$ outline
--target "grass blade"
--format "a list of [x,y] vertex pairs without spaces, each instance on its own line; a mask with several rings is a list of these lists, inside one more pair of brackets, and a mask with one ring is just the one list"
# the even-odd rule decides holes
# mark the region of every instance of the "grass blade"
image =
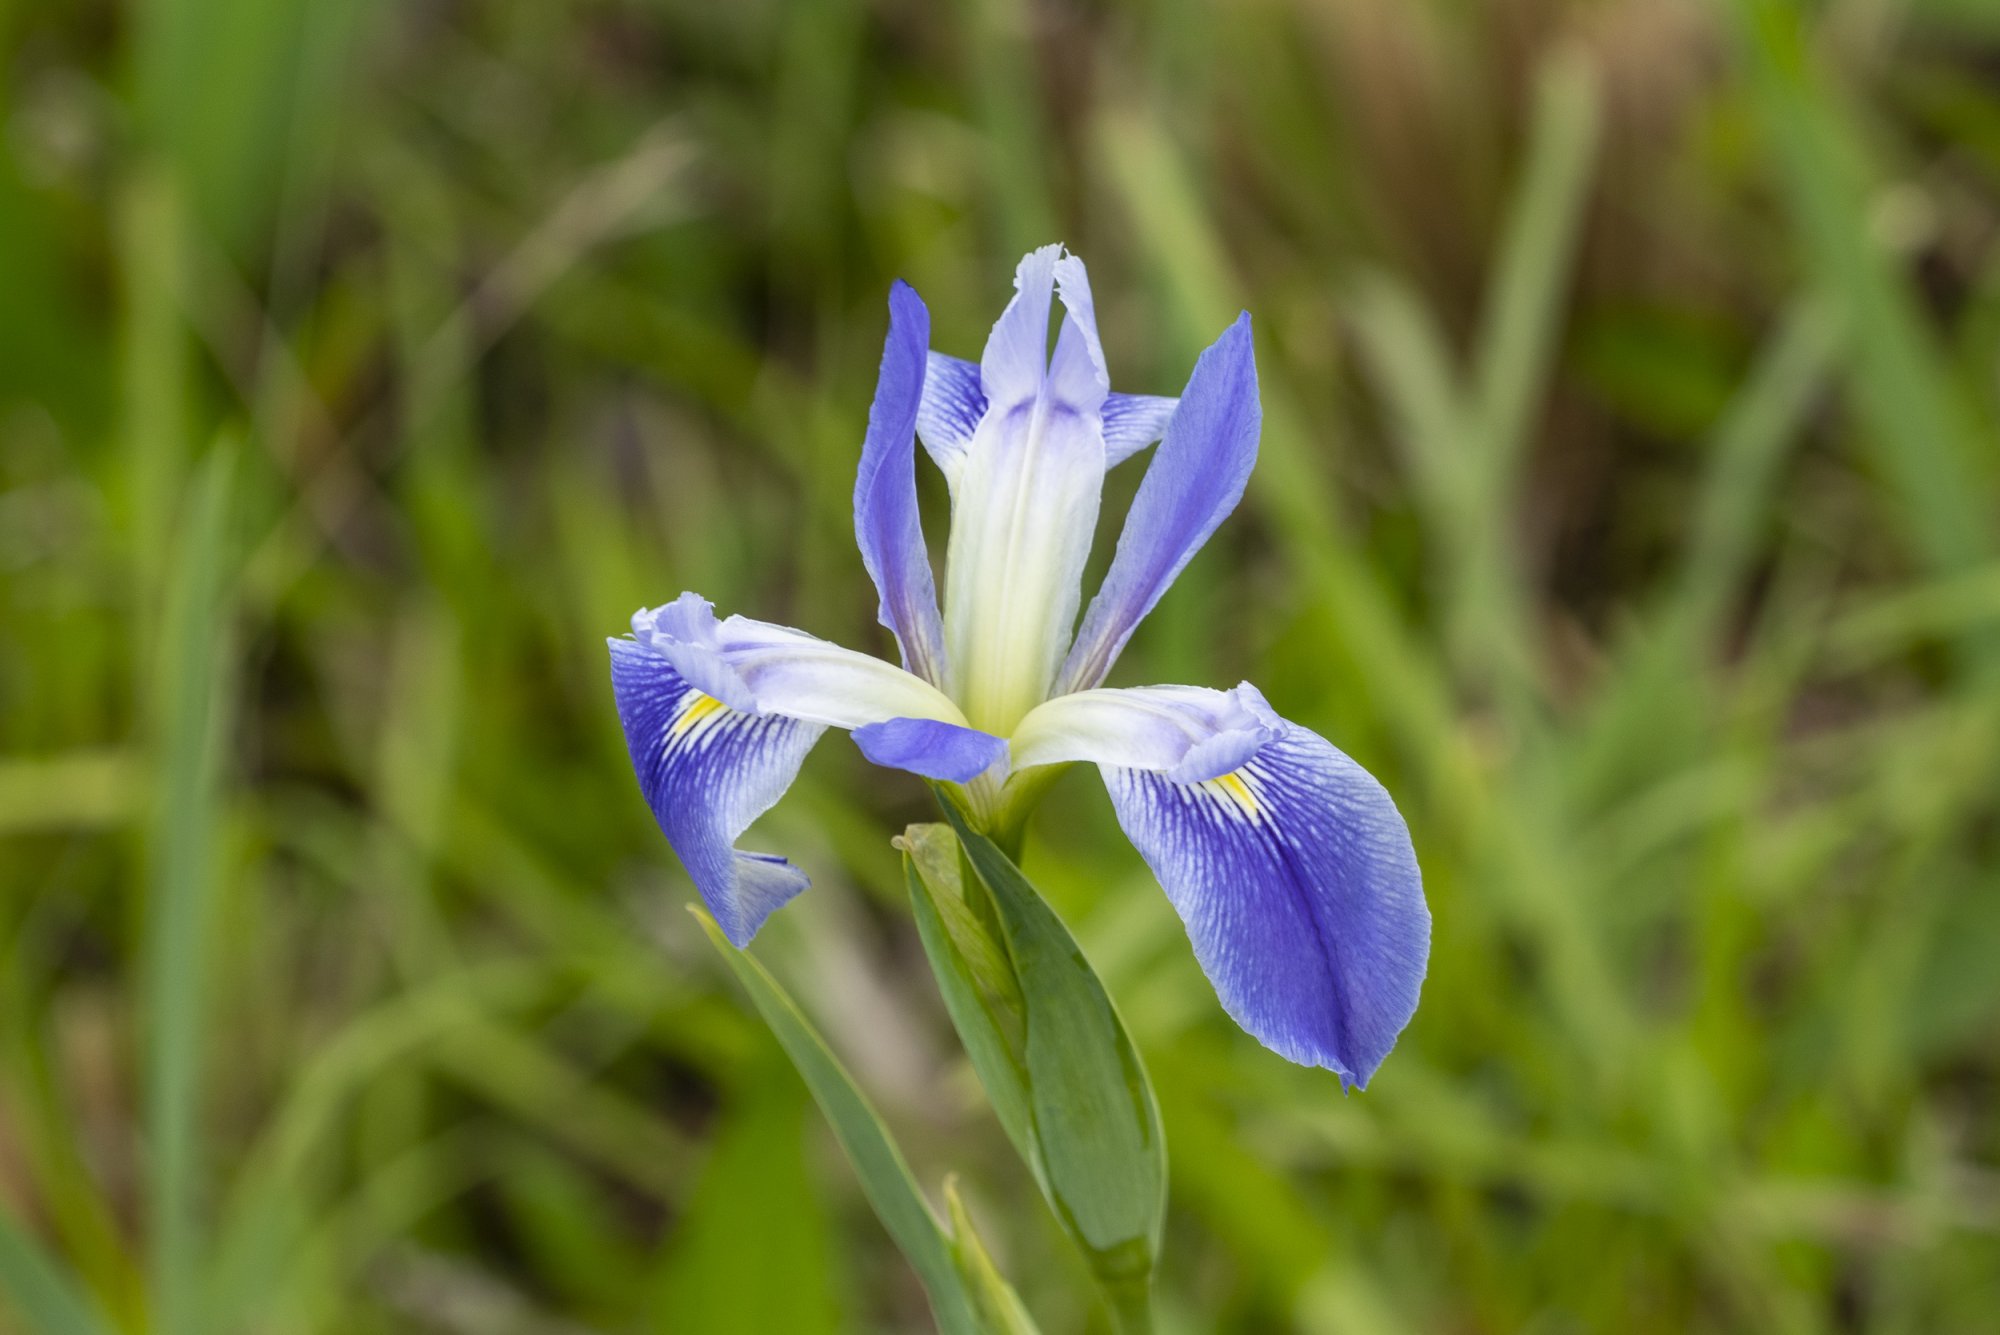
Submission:
[[1769,504],[1779,470],[1825,380],[1840,343],[1837,323],[1823,302],[1806,297],[1794,304],[1715,431],[1708,452],[1710,457],[1676,590],[1679,606],[1676,610],[1691,630],[1708,631],[1750,559],[1757,528]]
[[234,450],[225,445],[215,449],[194,482],[177,565],[168,593],[157,673],[158,789],[148,841],[145,953],[147,1014],[150,1020],[145,1075],[155,1329],[165,1335],[189,1335],[200,1328],[194,1308],[200,1252],[196,1202],[207,925],[215,876],[215,842],[220,815],[217,788],[219,741],[224,725],[219,684],[226,671],[220,643],[226,618],[224,603],[224,542]]
[[4,1212],[0,1212],[0,1288],[39,1335],[105,1335],[106,1328],[67,1277]]
[[1536,410],[1546,392],[1599,135],[1598,85],[1594,70],[1580,55],[1566,51],[1551,56],[1540,74],[1528,163],[1514,201],[1486,305],[1463,418],[1473,453],[1455,472],[1461,483],[1460,532],[1455,544],[1451,617],[1465,671],[1488,673],[1517,718],[1545,691],[1534,619],[1511,524],[1519,499],[1518,481]]
[[956,1176],[946,1178],[944,1186],[947,1208],[952,1225],[954,1253],[965,1281],[986,1328],[996,1335],[1036,1335],[1037,1327],[1011,1287],[1000,1273],[984,1246],[958,1188]]
[[[1858,136],[1813,63],[1804,27],[1806,12],[1777,0],[1739,0],[1730,6],[1763,133],[1777,162],[1807,271],[1832,302],[1846,336],[1848,389],[1882,469],[1899,494],[1908,541],[1936,573],[1949,574],[1975,567],[1994,550],[1994,532],[1987,509],[1990,490],[1979,484],[1996,454],[1993,434],[1982,428],[1897,263],[1871,230],[1870,173]],[[1981,631],[1965,645],[1987,675],[2000,671],[2000,638]]]
[[964,1289],[948,1239],[883,1122],[848,1072],[789,996],[757,960],[730,945],[706,911],[691,909],[715,947],[732,969],[812,1093],[854,1167],[869,1200],[887,1231],[920,1276],[941,1330],[950,1335],[980,1331],[973,1304]]
[[[1479,338],[1471,406],[1486,435],[1483,474],[1489,482],[1510,480],[1526,443],[1531,415],[1547,380],[1599,138],[1599,92],[1594,68],[1575,52],[1562,51],[1550,57],[1540,75],[1529,161],[1509,220]],[[1499,505],[1507,495],[1495,492],[1492,503]]]

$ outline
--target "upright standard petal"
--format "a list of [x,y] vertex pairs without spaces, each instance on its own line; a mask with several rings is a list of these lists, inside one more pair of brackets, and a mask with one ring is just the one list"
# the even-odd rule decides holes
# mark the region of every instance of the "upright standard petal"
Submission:
[[1135,629],[1204,542],[1240,500],[1255,460],[1261,421],[1249,317],[1245,312],[1199,359],[1131,508],[1105,581],[1089,607],[1059,676],[1057,692],[1086,689],[1101,682]]
[[806,887],[809,879],[781,857],[735,850],[734,841],[787,790],[825,726],[778,716],[740,712],[686,681],[658,651],[634,641],[614,639],[610,643],[614,692],[632,763],[649,807],[726,936],[739,947],[746,945],[767,916]]
[[912,288],[898,280],[890,291],[890,321],[855,488],[854,501],[857,539],[866,567],[880,594],[879,620],[897,636],[905,669],[936,685],[944,680],[942,623],[919,515],[914,468],[915,432],[925,382],[930,323],[927,309]]
[[1320,737],[1275,715],[1247,683],[1228,693],[1187,688],[1093,691],[1047,703],[1024,720],[1014,740],[1015,765],[1075,759],[1099,762],[1119,820],[1181,915],[1200,963],[1232,1018],[1267,1046],[1294,1062],[1330,1068],[1346,1082],[1365,1085],[1415,1010],[1428,956],[1430,920],[1408,831],[1388,794],[1361,767]]
[[927,369],[915,426],[921,441],[955,493],[965,454],[988,407],[981,383],[980,364],[933,351],[927,355]]
[[1057,292],[1065,312],[1054,353],[1050,357],[1047,391],[1055,400],[1085,412],[1098,411],[1109,391],[1109,375],[1095,320],[1094,305],[1085,265],[1076,255],[1063,254],[1052,267]]
[[[1107,395],[1108,375],[1098,338],[1087,274],[1080,258],[1061,253],[1061,247],[1046,247],[1024,258],[1015,282],[1020,290],[989,341],[989,354],[1004,364],[995,381],[1021,398],[1042,389],[1040,362],[1029,376],[1018,367],[1028,348],[1047,361],[1047,380],[1056,399],[1075,405],[1103,400],[1108,431],[1114,402],[1120,415],[1120,440],[1112,452],[1113,462],[1158,440],[1176,400],[1134,395]],[[954,489],[966,455],[989,404],[982,365],[934,351],[929,353],[917,424],[918,436]],[[1047,321],[1051,308],[1044,285],[1054,282],[1066,312],[1053,357],[1047,355]],[[1043,278],[1042,261],[1050,250],[1058,252]],[[1041,323],[1032,325],[1038,309]]]
[[[945,621],[949,688],[976,727],[1001,734],[1050,692],[1081,602],[1081,580],[1095,528],[1106,460],[1100,412],[1107,390],[1087,279],[1081,262],[1048,246],[1025,257],[1016,276],[1017,294],[993,330],[982,366],[982,387],[989,403],[966,454],[954,497],[947,574]],[[1048,359],[1048,322],[1058,282],[1066,316],[1052,363]]]
[[1015,294],[991,331],[981,359],[982,391],[991,404],[1011,406],[1036,399],[1046,378],[1049,354],[1049,328],[1056,264],[1063,251],[1061,244],[1050,244],[1029,253],[1018,263],[1014,282]]

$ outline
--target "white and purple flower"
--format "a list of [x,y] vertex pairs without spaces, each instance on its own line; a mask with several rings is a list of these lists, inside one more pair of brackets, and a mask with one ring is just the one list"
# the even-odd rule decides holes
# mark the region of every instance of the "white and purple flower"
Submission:
[[[1383,787],[1332,744],[1275,714],[1254,686],[1105,688],[1101,684],[1133,631],[1241,496],[1256,456],[1261,416],[1247,313],[1202,354],[1180,399],[1111,393],[1083,262],[1050,245],[1021,260],[1011,300],[976,364],[929,350],[929,312],[902,282],[890,294],[890,325],[855,489],[856,537],[904,663],[901,668],[792,629],[735,616],[720,621],[695,593],[634,615],[632,638],[611,640],[613,684],[633,763],[656,818],[727,937],[741,947],[808,879],[782,858],[736,850],[734,840],[781,796],[826,727],[846,728],[873,762],[963,786],[975,818],[994,819],[1039,785],[1039,767],[1087,760],[1100,766],[1120,823],[1162,884],[1227,1012],[1280,1055],[1365,1085],[1414,1011],[1427,961],[1430,921],[1407,828]],[[1081,588],[1107,469],[1158,441],[1105,579],[1078,623]],[[918,437],[947,480],[952,508],[942,616],[918,515],[914,457]],[[1062,322],[1052,355],[1047,331],[1057,300]]]

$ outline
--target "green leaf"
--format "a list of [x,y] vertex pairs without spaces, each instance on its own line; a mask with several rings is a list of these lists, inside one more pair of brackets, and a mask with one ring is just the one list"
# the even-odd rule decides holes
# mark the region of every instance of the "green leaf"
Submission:
[[[1106,1290],[1122,1320],[1143,1328],[1145,1300],[1164,1222],[1166,1176],[1165,1147],[1155,1098],[1137,1051],[1112,1002],[1070,933],[1016,866],[947,799],[942,803],[970,864],[990,897],[1024,1005],[1025,1025],[1019,1052],[1009,1055],[1024,1077],[1040,1180],[1058,1217]],[[988,1087],[997,1109],[1015,1096],[1006,1069],[989,1059],[980,1074],[1001,1073]],[[991,1047],[991,1035],[977,1023],[960,1027],[969,1051]],[[957,979],[958,967],[939,969],[941,978]]]
[[1037,1335],[1038,1329],[1015,1292],[1000,1273],[985,1249],[958,1190],[956,1174],[946,1178],[944,1189],[953,1232],[953,1252],[962,1277],[986,1328],[998,1335]]
[[1013,1045],[1018,1047],[1025,1019],[1023,999],[1009,954],[995,932],[999,925],[991,899],[975,885],[968,897],[959,844],[947,825],[934,823],[911,826],[896,843],[906,854],[906,869],[918,875],[918,886],[936,892],[932,905],[955,950],[962,956],[972,982],[987,995]]
[[974,1301],[965,1289],[951,1243],[925,1199],[899,1149],[868,1100],[801,1011],[759,962],[731,945],[705,910],[690,908],[716,948],[734,972],[807,1085],[841,1143],[877,1215],[922,1281],[941,1331],[949,1335],[975,1335],[983,1330]]
[[990,914],[993,901],[976,881],[969,887],[963,874],[960,847],[950,828],[942,823],[911,826],[899,842],[905,854],[905,871],[916,924],[948,1011],[999,1121],[1046,1195],[1050,1194],[1034,1126],[1025,1056],[1025,1004],[1011,958],[993,930],[984,924],[964,893],[970,888]]
[[194,481],[162,625],[157,702],[157,795],[149,828],[145,929],[147,1044],[145,1055],[151,1262],[157,1329],[167,1335],[183,1335],[201,1328],[196,1282],[203,1243],[199,1214],[204,1056],[218,831],[222,816],[219,772],[226,721],[227,525],[235,448],[218,445]]
[[70,1277],[24,1233],[18,1230],[12,1219],[0,1211],[0,1289],[19,1314],[27,1318],[30,1328],[46,1335],[104,1335],[106,1328],[76,1289]]
[[[1740,0],[1724,8],[1732,20],[1757,115],[1789,206],[1800,260],[1812,285],[1830,300],[1844,338],[1847,392],[1883,475],[1900,494],[1909,543],[1937,574],[1957,574],[1991,559],[1995,544],[1990,514],[1990,459],[1995,435],[1957,381],[1901,258],[1885,245],[1873,225],[1876,198],[1887,175],[1871,154],[1868,138],[1816,58],[1810,10],[1778,0]],[[2000,635],[1979,626],[1965,635],[1964,652],[1986,678],[2000,673]]]

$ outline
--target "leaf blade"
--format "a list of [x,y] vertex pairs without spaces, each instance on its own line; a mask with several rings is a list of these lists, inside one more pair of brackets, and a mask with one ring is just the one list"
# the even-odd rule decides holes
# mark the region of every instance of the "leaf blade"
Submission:
[[734,973],[805,1082],[839,1140],[875,1212],[922,1281],[941,1330],[950,1335],[975,1335],[980,1329],[953,1257],[950,1243],[885,1125],[845,1068],[782,987],[756,959],[730,945],[711,916],[697,906],[689,909]]
[[1100,1282],[1121,1309],[1148,1287],[1163,1231],[1166,1193],[1165,1145],[1156,1099],[1130,1034],[1074,938],[1018,868],[947,799],[944,808],[974,870],[993,898],[1025,1003],[1026,1027],[1022,1059],[1049,1201]]
[[49,1335],[105,1335],[107,1328],[93,1312],[68,1277],[5,1212],[0,1212],[0,1289],[34,1329]]
[[[984,960],[962,940],[967,933],[978,933],[958,880],[959,847],[948,827],[934,824],[910,827],[903,837],[905,876],[920,937],[950,1017],[998,1120],[1046,1195],[1048,1186],[1041,1162],[1021,1048],[1019,1022],[1010,1033],[998,1010],[1007,1003],[982,984],[982,976],[988,969],[1004,969],[1013,985],[1013,1004],[1024,1006],[1005,948],[980,934],[991,956]],[[962,921],[951,923],[955,911]]]

